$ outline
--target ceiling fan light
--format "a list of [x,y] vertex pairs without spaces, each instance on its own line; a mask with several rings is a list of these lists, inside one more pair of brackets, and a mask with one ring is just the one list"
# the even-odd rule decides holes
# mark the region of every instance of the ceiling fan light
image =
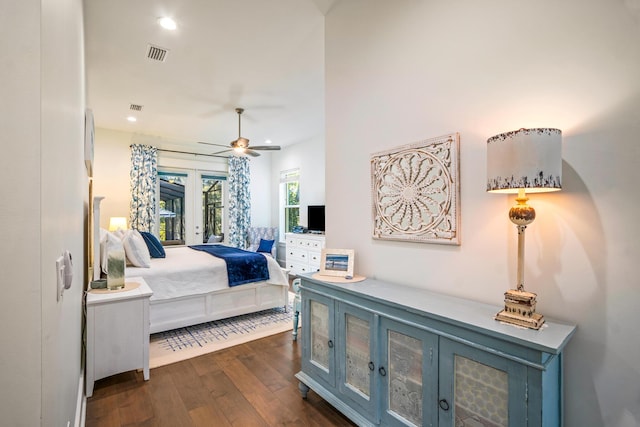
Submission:
[[234,146],[233,151],[240,154],[244,154],[246,150],[246,148],[244,147],[235,147]]

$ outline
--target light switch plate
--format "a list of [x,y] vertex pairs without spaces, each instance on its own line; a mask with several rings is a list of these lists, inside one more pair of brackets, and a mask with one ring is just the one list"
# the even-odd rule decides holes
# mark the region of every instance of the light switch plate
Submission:
[[60,301],[64,288],[64,270],[65,268],[63,260],[63,256],[56,259],[56,272],[57,288],[56,295],[57,301]]

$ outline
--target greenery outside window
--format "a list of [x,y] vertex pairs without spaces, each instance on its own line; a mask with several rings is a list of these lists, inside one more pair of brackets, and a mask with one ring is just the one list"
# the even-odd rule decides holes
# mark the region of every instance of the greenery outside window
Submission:
[[185,187],[187,175],[179,173],[158,172],[160,190],[159,213],[159,238],[163,245],[180,245],[185,243]]
[[299,169],[293,169],[281,172],[280,181],[281,207],[281,225],[280,229],[284,232],[292,232],[294,227],[299,225],[300,217],[300,199],[299,176]]
[[218,236],[221,242],[224,238],[223,232],[224,228],[223,215],[224,211],[223,198],[223,182],[227,177],[222,177],[202,175],[202,207],[203,229],[204,231],[202,235],[204,244],[208,242],[209,237],[214,236]]

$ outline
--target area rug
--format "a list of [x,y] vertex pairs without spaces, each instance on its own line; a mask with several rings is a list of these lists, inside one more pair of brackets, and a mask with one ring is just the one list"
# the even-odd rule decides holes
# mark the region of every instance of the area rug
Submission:
[[290,292],[289,305],[286,311],[281,307],[258,312],[210,322],[163,332],[152,334],[150,338],[150,368],[162,366],[191,358],[286,331],[292,331],[293,325],[292,295]]

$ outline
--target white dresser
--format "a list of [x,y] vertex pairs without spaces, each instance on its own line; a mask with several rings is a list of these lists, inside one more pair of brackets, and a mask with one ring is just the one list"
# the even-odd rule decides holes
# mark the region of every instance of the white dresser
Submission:
[[285,233],[286,243],[286,267],[292,275],[296,275],[318,271],[320,267],[321,256],[321,252],[325,245],[325,236],[318,234],[309,234]]

